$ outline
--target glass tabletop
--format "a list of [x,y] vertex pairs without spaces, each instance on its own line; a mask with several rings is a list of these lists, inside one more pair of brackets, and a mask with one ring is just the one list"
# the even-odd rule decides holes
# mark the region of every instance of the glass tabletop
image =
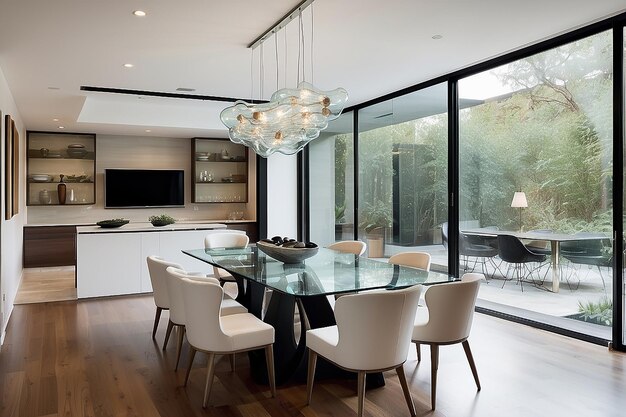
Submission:
[[183,250],[183,253],[210,264],[224,269],[235,276],[254,281],[274,290],[297,296],[305,296],[326,295],[380,288],[401,288],[419,284],[431,284],[455,281],[455,278],[442,273],[433,272],[376,261],[351,254],[342,253],[321,247],[317,254],[298,264],[285,264],[276,260],[255,247],[249,247],[244,249],[197,249]]

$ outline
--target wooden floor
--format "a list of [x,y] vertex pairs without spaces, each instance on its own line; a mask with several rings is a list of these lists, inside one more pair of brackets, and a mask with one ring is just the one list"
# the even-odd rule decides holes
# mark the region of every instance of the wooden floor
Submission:
[[[93,300],[21,305],[15,307],[0,356],[0,416],[143,416],[184,417],[201,416],[286,416],[356,416],[356,381],[322,381],[315,384],[312,406],[305,406],[306,394],[305,386],[300,384],[279,387],[276,399],[271,398],[267,387],[254,384],[249,377],[246,354],[238,355],[236,373],[231,373],[227,359],[219,360],[209,409],[201,409],[205,359],[198,354],[187,389],[180,387],[184,372],[173,372],[175,342],[164,353],[161,349],[167,314],[162,317],[156,344],[150,338],[155,307],[150,296],[132,296]],[[430,365],[428,349],[423,347],[423,361],[418,367],[414,348],[404,366],[419,416],[463,416],[498,417],[573,416],[624,417],[626,408],[626,355],[609,351],[605,348],[577,341],[483,315],[476,314],[471,342],[483,389],[477,392],[461,346],[442,347],[440,355],[437,413],[430,412]],[[387,373],[387,386],[366,392],[366,416],[409,416],[395,373]]]
[[74,300],[78,299],[75,286],[75,271],[74,267],[52,267],[48,268],[26,268],[15,299],[15,304],[22,304],[46,302]]

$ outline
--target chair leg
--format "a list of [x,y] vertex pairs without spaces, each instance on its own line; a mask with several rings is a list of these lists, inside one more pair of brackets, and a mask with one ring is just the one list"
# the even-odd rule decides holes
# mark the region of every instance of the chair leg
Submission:
[[365,394],[365,386],[366,372],[364,371],[359,371],[358,374],[358,417],[362,417],[363,415],[364,404]]
[[601,267],[598,264],[597,269],[598,267],[598,271],[602,281],[604,290],[606,290],[606,287],[605,280],[602,273]]
[[157,306],[156,309],[155,319],[153,327],[152,338],[154,341],[160,319],[163,308]]
[[196,350],[194,347],[190,345],[190,355],[188,367],[186,373],[184,382],[183,386],[186,386],[189,378],[190,372],[191,371],[196,352]]
[[415,342],[416,345],[417,359],[418,362],[421,362],[421,346],[419,342]]
[[317,353],[310,349],[309,350],[308,366],[307,381],[307,405],[311,404],[313,385],[317,359]]
[[271,392],[273,398],[276,396],[275,379],[274,356],[273,353],[273,345],[271,344],[265,347],[266,364],[268,372],[268,376]]
[[430,344],[431,356],[431,406],[432,410],[435,410],[436,404],[436,393],[437,379],[437,375],[439,356],[439,345],[435,344]]
[[477,388],[478,391],[480,391],[481,387],[478,375],[477,370],[473,357],[469,344],[470,343],[466,340],[461,343],[464,349],[464,350],[470,366]]
[[401,365],[395,369],[398,375],[405,398],[409,410],[412,417],[416,417],[416,412],[414,404],[408,386],[404,370],[402,365]]
[[235,353],[228,355],[229,356],[229,360],[231,368],[231,372],[234,372],[235,370]]
[[170,320],[169,319],[167,328],[164,342],[162,351],[165,351],[171,334],[174,324],[171,320]]
[[208,403],[208,399],[211,391],[213,381],[214,373],[214,362],[215,354],[209,352],[207,362],[207,375],[202,408],[206,408]]
[[178,367],[180,360],[182,350],[182,346],[185,332],[185,327],[183,326],[178,326],[178,330],[177,328],[178,333],[177,354],[177,358],[174,370],[176,371]]

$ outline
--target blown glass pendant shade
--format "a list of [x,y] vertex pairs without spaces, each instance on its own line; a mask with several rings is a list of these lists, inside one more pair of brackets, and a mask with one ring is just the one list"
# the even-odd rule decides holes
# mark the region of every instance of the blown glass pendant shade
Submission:
[[229,130],[230,141],[252,148],[259,156],[266,157],[276,152],[288,155],[296,153],[302,149],[312,140],[318,137],[321,131],[327,128],[328,122],[339,117],[345,106],[348,96],[346,90],[342,88],[338,88],[331,91],[322,91],[317,89],[309,83],[301,82],[296,89],[280,89],[273,94],[268,103],[256,104],[251,104],[241,101],[236,102],[222,111],[220,115],[221,120]]

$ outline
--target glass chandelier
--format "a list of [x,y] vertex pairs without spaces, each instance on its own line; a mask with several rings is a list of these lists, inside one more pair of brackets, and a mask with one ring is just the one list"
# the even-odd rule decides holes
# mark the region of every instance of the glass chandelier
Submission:
[[266,157],[276,152],[289,155],[299,152],[312,140],[318,137],[321,131],[327,128],[328,122],[337,118],[341,113],[347,100],[347,93],[345,89],[339,88],[329,91],[322,91],[317,89],[309,83],[301,82],[296,89],[283,88],[275,92],[268,103],[256,104],[250,104],[240,101],[222,111],[220,117],[222,121],[229,129],[229,137],[232,142],[242,144],[253,149],[259,156]]
[[[318,137],[321,131],[327,128],[328,122],[338,118],[344,108],[348,98],[347,90],[340,88],[329,91],[323,91],[304,81],[298,83],[297,88],[283,88],[273,93],[269,102],[256,104],[238,101],[223,110],[220,115],[221,122],[229,129],[229,137],[232,142],[245,145],[263,158],[277,152],[289,155],[299,152],[312,140]],[[302,26],[302,11],[314,0],[306,0],[299,5],[296,13],[290,12],[277,24],[250,45],[253,49],[262,44],[268,34],[273,34],[276,40],[277,33],[296,15],[300,18],[300,27],[298,48],[305,43]],[[300,49],[298,49],[298,79],[300,76]],[[277,67],[277,86],[278,84],[278,48],[276,45]],[[311,29],[313,19],[311,10]],[[262,83],[263,74],[260,78]]]

